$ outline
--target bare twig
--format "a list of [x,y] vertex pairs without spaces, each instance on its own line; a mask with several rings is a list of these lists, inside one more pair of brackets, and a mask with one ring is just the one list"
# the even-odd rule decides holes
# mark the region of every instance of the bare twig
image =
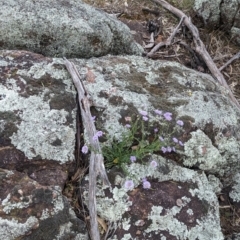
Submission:
[[236,54],[228,61],[221,67],[220,66],[219,71],[221,71],[229,65],[234,61],[240,58],[240,51]]
[[206,64],[212,75],[217,81],[225,87],[228,91],[229,96],[236,106],[240,109],[240,105],[234,96],[226,81],[224,77],[215,64],[212,59],[210,55],[206,49],[205,46],[201,40],[199,36],[199,32],[197,28],[193,25],[190,19],[181,11],[170,4],[164,0],[151,0],[154,2],[161,5],[161,6],[165,8],[175,15],[180,18],[185,17],[183,22],[188,28],[192,33],[196,51],[202,58]]
[[159,11],[160,10],[145,8],[147,7],[143,7],[142,10],[144,12],[150,13],[155,15],[158,16],[162,13]]
[[173,40],[173,39],[181,25],[185,17],[182,17],[179,23],[173,32],[168,38],[165,42],[161,42],[156,45],[147,55],[148,57],[152,57],[157,50],[164,46],[169,46]]
[[96,179],[99,173],[104,184],[111,186],[107,176],[103,162],[103,158],[100,146],[98,140],[93,140],[93,137],[96,133],[96,129],[91,117],[90,109],[91,105],[89,101],[89,96],[86,90],[79,74],[74,64],[66,59],[65,60],[65,64],[73,80],[75,86],[78,92],[79,103],[84,127],[85,127],[87,136],[84,136],[88,139],[92,149],[90,157],[89,172],[89,207],[91,230],[91,236],[93,240],[100,240],[100,236],[98,228],[97,216],[96,209]]

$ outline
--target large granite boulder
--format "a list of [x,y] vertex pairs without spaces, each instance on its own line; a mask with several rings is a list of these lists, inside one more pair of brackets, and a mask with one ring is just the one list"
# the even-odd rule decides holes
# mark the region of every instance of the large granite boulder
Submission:
[[108,54],[136,54],[140,55],[143,51],[142,47],[135,43],[128,27],[116,19],[107,14],[88,5],[83,3],[79,0],[60,1],[54,0],[25,1],[25,0],[8,1],[0,0],[1,7],[0,12],[1,17],[0,22],[0,49],[23,49],[28,50],[48,56],[69,57],[77,57],[88,58],[94,56],[100,56]]
[[[239,130],[240,112],[229,99],[226,91],[223,87],[219,86],[211,76],[194,71],[183,66],[175,62],[157,61],[153,61],[145,58],[134,56],[118,57],[108,56],[106,57],[89,59],[87,62],[81,59],[73,59],[83,77],[87,79],[85,83],[86,87],[95,103],[103,107],[99,108],[100,112],[95,112],[98,117],[97,126],[108,134],[108,138],[113,138],[120,139],[123,131],[125,131],[126,117],[138,114],[139,110],[144,110],[148,112],[150,121],[156,122],[162,120],[156,118],[155,109],[173,113],[173,119],[180,119],[185,122],[184,131],[175,135],[185,143],[184,152],[181,153],[184,166],[196,167],[209,173],[217,174],[221,176],[226,175],[233,171],[238,172],[240,168],[237,161],[240,157],[240,137]],[[93,74],[93,78],[84,77],[89,75],[89,71]]]
[[28,239],[88,239],[88,234],[84,222],[77,218],[66,197],[62,196],[62,191],[68,178],[68,172],[74,167],[74,160],[76,124],[76,93],[68,74],[63,65],[41,55],[23,51],[0,51],[0,177],[0,236],[5,239],[12,240],[23,238]]
[[84,222],[77,218],[69,203],[68,199],[61,194],[62,189],[58,186],[46,186],[42,185],[30,178],[24,172],[12,171],[0,169],[0,195],[1,200],[0,209],[0,233],[1,239],[13,240],[20,239],[30,240],[34,239],[38,240],[42,239],[46,240],[59,239],[64,239],[85,240],[89,239]]
[[[96,116],[95,122],[97,129],[104,131],[103,146],[113,140],[121,141],[129,117],[138,115],[140,110],[147,112],[149,125],[154,122],[161,132],[162,115],[156,116],[155,110],[172,113],[172,121],[167,121],[169,131],[174,130],[176,120],[181,120],[184,124],[175,136],[183,143],[185,147],[176,147],[176,152],[164,152],[160,149],[154,154],[147,155],[145,160],[127,165],[127,174],[112,169],[108,174],[112,184],[112,190],[98,187],[97,200],[98,215],[111,222],[116,231],[113,239],[130,239],[134,236],[148,237],[152,239],[159,239],[159,234],[164,239],[191,239],[208,240],[223,239],[221,232],[217,198],[215,194],[221,191],[221,187],[230,181],[229,176],[239,173],[239,127],[240,113],[229,99],[224,88],[219,86],[209,75],[194,71],[174,62],[156,61],[136,56],[108,56],[100,58],[82,59],[73,59],[95,106],[92,110],[92,115]],[[28,239],[42,239],[42,232],[48,233],[51,239],[67,239],[80,236],[84,239],[88,237],[84,224],[77,219],[61,192],[74,159],[75,135],[76,93],[69,74],[66,70],[63,59],[46,57],[33,53],[22,51],[1,51],[0,66],[1,70],[0,101],[1,116],[0,161],[2,183],[0,194],[1,203],[0,228],[9,239],[20,237]],[[152,184],[150,189],[143,188],[141,183],[144,177]],[[124,188],[125,181],[133,179],[134,187],[130,189]],[[157,167],[149,166],[149,162],[156,161]],[[15,223],[18,227],[14,233],[11,228]],[[83,191],[85,202],[88,194],[87,190]],[[51,224],[56,227],[54,231],[50,228]],[[221,177],[222,184],[216,176]],[[189,166],[196,170],[188,170]],[[210,174],[208,180],[205,173]],[[83,188],[87,189],[87,181]]]
[[[95,106],[99,106],[91,113],[96,116],[95,122],[98,130],[102,130],[106,134],[104,146],[108,145],[112,140],[121,142],[130,118],[139,115],[139,111],[147,111],[149,126],[154,126],[161,130],[161,122],[165,119],[156,115],[156,110],[172,113],[172,121],[168,122],[171,133],[174,128],[175,121],[181,119],[184,123],[183,129],[174,135],[184,143],[184,149],[177,148],[176,153],[170,153],[158,152],[162,157],[150,154],[142,161],[127,165],[124,171],[113,168],[108,174],[113,185],[113,189],[104,189],[99,184],[97,195],[97,205],[99,217],[110,223],[115,231],[111,239],[159,239],[159,235],[164,239],[223,239],[220,227],[218,209],[213,207],[219,204],[215,193],[219,193],[222,187],[232,182],[231,176],[239,172],[240,142],[239,130],[240,112],[228,98],[227,91],[216,83],[212,77],[186,68],[176,62],[155,61],[135,56],[116,57],[111,55],[100,58],[92,58],[87,61],[80,59],[72,60],[76,65]],[[151,189],[143,189],[142,182],[145,177],[151,184]],[[126,183],[130,179],[134,185],[131,189],[125,189]],[[153,170],[149,164],[153,160],[157,162],[158,167]],[[88,199],[87,179],[84,193],[86,204]],[[202,170],[203,174],[187,169],[189,167],[196,170]],[[170,158],[182,164],[182,167],[178,166]],[[153,129],[149,133],[149,140],[154,134]],[[222,184],[216,176],[221,177]],[[207,180],[205,173],[210,176]],[[113,163],[117,159],[112,158]]]

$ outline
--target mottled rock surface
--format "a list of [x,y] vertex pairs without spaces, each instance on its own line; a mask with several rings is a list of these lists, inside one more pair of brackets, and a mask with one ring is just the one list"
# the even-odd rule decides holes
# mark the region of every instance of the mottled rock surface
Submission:
[[215,29],[219,27],[220,27],[225,31],[231,35],[232,40],[233,40],[238,44],[240,44],[240,4],[239,0],[227,0],[223,1],[219,0],[209,0],[211,1],[205,0],[195,0],[194,2],[193,9],[197,14],[203,21],[206,28],[211,29]]
[[238,159],[240,158],[240,145],[239,141],[240,137],[239,132],[240,113],[225,94],[225,90],[216,83],[212,77],[186,68],[175,62],[154,61],[140,57],[135,56],[121,57],[108,56],[100,59],[94,58],[87,61],[76,59],[74,61],[83,77],[93,74],[93,78],[86,77],[85,85],[91,95],[94,102],[105,109],[99,108],[99,112],[95,113],[98,117],[97,125],[99,129],[103,129],[108,133],[110,138],[120,139],[122,134],[126,129],[125,124],[127,123],[125,117],[138,114],[138,110],[144,110],[148,112],[150,121],[159,121],[153,111],[158,108],[164,112],[173,112],[173,119],[182,119],[185,123],[183,133],[179,133],[176,137],[185,143],[184,158],[183,165],[194,167],[216,174],[223,175],[233,171],[239,171]]
[[[149,122],[161,123],[162,118],[155,115],[154,110],[158,109],[164,112],[171,112],[174,120],[181,119],[185,124],[175,136],[185,144],[184,148],[178,148],[176,153],[149,155],[146,164],[133,163],[128,168],[135,185],[133,191],[128,191],[121,186],[128,177],[121,174],[114,186],[112,194],[108,189],[98,188],[98,212],[101,217],[112,222],[117,230],[113,239],[131,239],[131,236],[147,236],[151,239],[159,239],[159,233],[163,239],[192,239],[207,240],[224,239],[220,228],[217,198],[215,194],[221,190],[222,185],[213,174],[225,176],[239,172],[239,128],[240,114],[227,96],[225,90],[217,84],[209,75],[190,70],[175,62],[156,61],[136,56],[108,56],[99,58],[85,59],[73,59],[95,106],[91,114],[96,116],[96,128],[109,135],[109,142],[113,137],[121,141],[122,134],[126,129],[127,117],[138,114],[140,109],[148,112]],[[46,57],[25,51],[0,51],[1,84],[0,89],[0,121],[0,148],[1,154],[0,167],[6,169],[1,171],[2,181],[1,201],[0,230],[9,229],[15,224],[22,228],[25,239],[41,239],[41,232],[46,232],[58,239],[62,233],[67,234],[61,239],[68,239],[68,236],[86,236],[83,223],[76,227],[76,218],[61,192],[71,164],[74,159],[76,102],[75,97],[76,93],[70,77],[65,68],[63,59]],[[152,189],[143,189],[141,182],[145,176],[152,184]],[[63,202],[61,210],[55,212],[54,199],[59,199]],[[211,173],[208,180],[205,173],[187,169],[188,166]],[[156,160],[159,166],[155,169],[149,166],[148,161]],[[174,155],[182,167],[170,160]],[[52,233],[48,222],[57,227]],[[28,212],[27,217],[20,214],[18,219],[16,213]],[[170,120],[169,125],[170,130],[176,125]],[[44,220],[45,212],[49,212],[49,217]],[[59,223],[51,223],[60,216]],[[16,229],[15,236],[23,236]]]
[[0,233],[1,239],[12,240],[25,238],[25,240],[40,239],[52,240],[53,239],[66,239],[87,240],[88,238],[86,231],[84,222],[77,218],[68,201],[61,193],[61,188],[56,186],[51,186],[47,187],[39,184],[35,181],[28,177],[25,173],[21,173],[17,171],[11,171],[0,169],[0,198],[1,202],[0,207]]
[[220,0],[208,1],[210,0],[195,0],[194,3],[193,9],[202,19],[205,25],[209,28],[213,28],[213,29],[219,26],[220,18],[220,5],[222,1]]
[[76,93],[68,74],[63,65],[41,55],[24,51],[0,51],[0,152],[0,236],[6,240],[25,239],[88,239],[85,224],[77,218],[66,198],[62,195],[62,191],[68,177],[68,173],[74,163],[76,112]]
[[[128,169],[134,182],[134,188],[130,191],[124,188],[124,183],[129,177],[123,178],[116,174],[119,183],[113,187],[112,192],[107,189],[102,189],[100,184],[98,187],[97,196],[97,209],[100,216],[113,224],[113,229],[116,230],[111,239],[148,239],[157,240],[161,239],[174,240],[182,240],[184,239],[193,240],[197,239],[202,240],[219,240],[223,239],[220,226],[217,198],[204,173],[200,174],[195,171],[180,167],[171,161],[158,156],[152,155],[148,161],[154,160],[159,164],[155,169],[147,163],[146,165],[135,163],[131,164]],[[151,189],[144,189],[141,183],[143,178],[147,178],[151,185]],[[83,196],[88,200],[88,191],[84,191]]]
[[1,7],[0,12],[1,17],[0,22],[0,49],[21,49],[28,50],[48,56],[67,57],[77,57],[88,58],[94,56],[100,56],[108,54],[136,54],[140,55],[143,51],[142,47],[135,43],[128,27],[116,19],[103,12],[83,3],[79,0],[71,0],[65,1],[51,0],[27,1],[23,0],[9,1],[0,0]]
[[[183,132],[179,132],[176,137],[185,143],[184,150],[177,149],[182,164],[197,170],[201,169],[207,173],[225,176],[224,180],[231,181],[231,174],[239,171],[239,128],[240,114],[238,109],[234,106],[226,95],[226,91],[215,82],[209,75],[190,70],[175,62],[155,61],[135,56],[108,56],[100,58],[93,58],[86,61],[79,59],[73,59],[84,81],[86,88],[90,94],[93,102],[98,107],[91,113],[96,116],[96,125],[98,130],[102,130],[107,134],[109,139],[121,140],[122,133],[126,131],[127,118],[139,114],[139,110],[147,111],[150,124],[160,122],[162,118],[157,117],[153,110],[159,109],[165,112],[173,112],[173,119],[180,119],[184,121]],[[195,239],[208,240],[223,239],[220,227],[216,193],[221,192],[222,184],[214,175],[209,175],[209,182],[204,173],[201,174],[183,167],[182,168],[165,159],[172,158],[174,154],[162,154],[163,158],[156,156],[147,157],[144,161],[158,160],[159,167],[154,171],[146,165],[132,164],[127,167],[129,175],[123,176],[114,170],[109,173],[110,178],[115,180],[119,185],[114,186],[112,192],[107,189],[103,190],[100,185],[97,193],[98,213],[104,219],[113,223],[113,228],[117,229],[112,239],[133,239],[139,237],[139,239],[159,239],[159,235],[164,239]],[[129,192],[123,187],[125,180],[133,179],[135,186],[133,190]],[[142,188],[141,181],[145,177],[150,181],[152,188],[147,190]],[[84,191],[85,199],[87,199],[87,191]],[[173,127],[171,121],[168,126]]]
[[221,18],[223,23],[224,29],[228,31],[231,35],[231,36],[240,46],[240,2],[237,0],[225,0],[227,1],[223,1],[221,5]]

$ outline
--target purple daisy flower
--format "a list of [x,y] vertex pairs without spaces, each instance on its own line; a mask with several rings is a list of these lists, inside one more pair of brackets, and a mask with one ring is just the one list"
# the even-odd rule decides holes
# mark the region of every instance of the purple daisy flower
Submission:
[[164,117],[167,121],[171,121],[172,119],[172,113],[168,112],[164,113],[163,117],[164,115]]
[[141,110],[138,112],[143,116],[147,116],[149,114],[145,111]]
[[127,180],[124,184],[124,188],[128,189],[129,190],[130,190],[134,188],[134,184],[132,180]]
[[84,145],[81,150],[82,152],[82,153],[86,154],[88,151],[88,147],[85,145]]
[[177,122],[176,122],[179,126],[183,126],[184,124],[185,123],[181,120],[177,120]]

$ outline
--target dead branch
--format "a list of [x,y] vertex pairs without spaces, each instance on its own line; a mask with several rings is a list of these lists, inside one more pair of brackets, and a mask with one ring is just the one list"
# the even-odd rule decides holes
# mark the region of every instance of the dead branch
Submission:
[[221,67],[220,66],[219,71],[222,71],[224,69],[234,61],[240,58],[240,51],[236,54],[228,61]]
[[147,55],[147,57],[152,57],[156,51],[158,51],[161,47],[165,46],[169,46],[172,43],[173,39],[181,25],[185,17],[183,16],[180,21],[176,28],[174,30],[172,34],[168,37],[166,41],[158,43]]
[[64,58],[66,67],[72,77],[73,81],[78,93],[78,98],[84,127],[85,127],[87,136],[85,136],[88,140],[91,147],[91,151],[89,167],[89,207],[91,230],[91,236],[93,240],[100,240],[100,236],[98,228],[97,216],[96,209],[96,179],[99,174],[104,184],[110,186],[110,183],[108,179],[103,161],[102,151],[101,150],[100,145],[98,140],[94,140],[93,137],[97,132],[94,124],[92,120],[90,109],[91,105],[89,100],[89,96],[86,90],[76,67],[73,63]]
[[228,91],[229,96],[236,106],[240,109],[240,105],[234,96],[229,87],[224,77],[215,64],[212,59],[210,55],[206,49],[204,44],[203,43],[200,38],[198,29],[192,23],[190,19],[180,10],[176,8],[164,0],[151,0],[154,2],[160,5],[175,15],[180,18],[185,17],[183,21],[184,23],[192,33],[196,51],[202,58],[206,64],[212,75],[219,83],[225,87]]

